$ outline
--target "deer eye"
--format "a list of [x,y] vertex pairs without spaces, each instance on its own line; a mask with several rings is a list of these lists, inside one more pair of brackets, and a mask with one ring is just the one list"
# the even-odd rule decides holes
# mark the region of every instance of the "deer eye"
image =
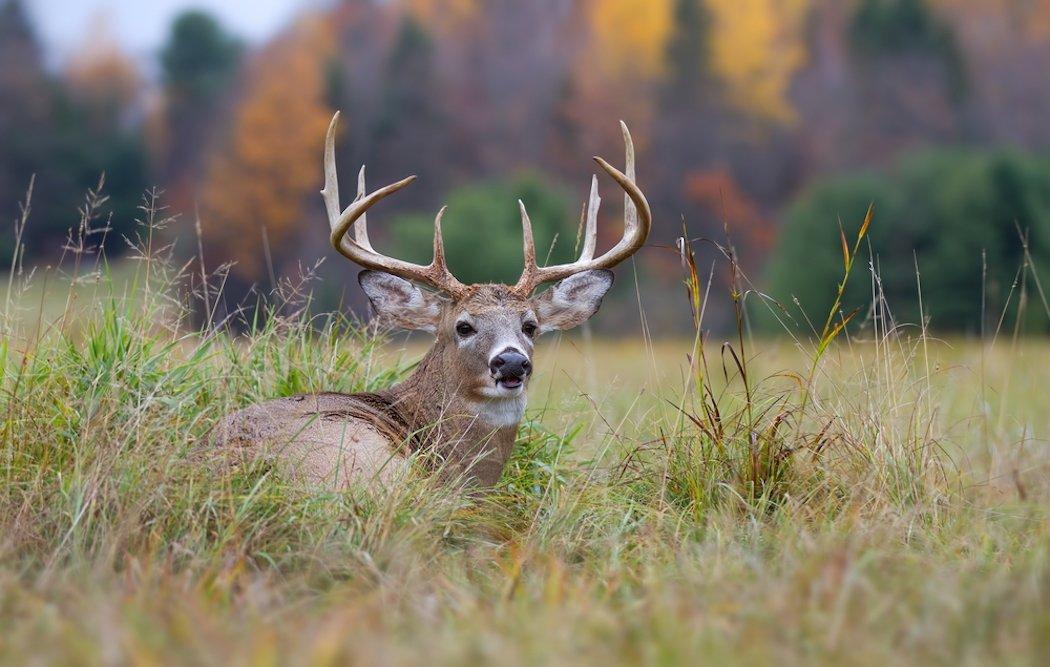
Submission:
[[460,322],[456,325],[456,332],[462,337],[468,337],[476,333],[476,329],[469,323],[464,321]]
[[525,322],[522,326],[522,332],[527,336],[531,338],[535,335],[537,331],[537,327],[536,323],[532,322]]

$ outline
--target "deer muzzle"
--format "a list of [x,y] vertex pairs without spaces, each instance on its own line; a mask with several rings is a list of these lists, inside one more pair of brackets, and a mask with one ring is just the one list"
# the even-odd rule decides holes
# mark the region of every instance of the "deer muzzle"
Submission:
[[532,365],[528,357],[517,350],[508,348],[493,357],[490,361],[490,371],[495,384],[509,389],[513,389],[521,386],[532,372]]

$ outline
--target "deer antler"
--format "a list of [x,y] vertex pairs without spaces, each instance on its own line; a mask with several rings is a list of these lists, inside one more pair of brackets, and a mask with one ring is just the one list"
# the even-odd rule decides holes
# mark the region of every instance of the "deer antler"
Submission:
[[643,246],[651,228],[651,212],[644,195],[635,183],[635,160],[633,143],[627,126],[621,120],[621,124],[626,150],[626,175],[598,156],[594,157],[595,162],[625,190],[624,235],[614,247],[599,257],[594,257],[596,242],[596,223],[600,199],[597,194],[597,178],[592,178],[591,190],[585,214],[585,228],[582,251],[578,259],[572,263],[543,267],[537,266],[531,223],[523,203],[519,200],[523,231],[525,264],[523,272],[513,290],[523,296],[527,296],[541,283],[559,280],[587,270],[611,268],[631,256]]
[[[453,276],[446,266],[441,228],[441,220],[445,210],[444,206],[437,214],[434,224],[433,259],[429,265],[419,265],[383,255],[375,251],[368,238],[366,212],[377,202],[410,184],[417,177],[411,176],[366,195],[363,166],[359,173],[357,198],[344,210],[340,208],[334,140],[340,113],[336,112],[327,130],[324,157],[325,185],[321,193],[324,200],[331,229],[330,241],[335,249],[349,259],[365,267],[389,273],[405,279],[423,283],[454,296],[462,293],[468,288]],[[348,234],[353,228],[355,237],[350,238]]]

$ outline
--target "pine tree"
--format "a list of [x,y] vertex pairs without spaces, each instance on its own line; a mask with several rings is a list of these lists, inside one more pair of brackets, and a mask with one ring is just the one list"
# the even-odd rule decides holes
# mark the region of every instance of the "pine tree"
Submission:
[[74,211],[85,191],[94,186],[105,176],[104,194],[108,197],[103,214],[111,231],[105,238],[108,250],[121,252],[128,246],[122,239],[134,229],[136,219],[141,217],[140,207],[144,193],[153,182],[143,136],[136,120],[141,116],[143,79],[135,62],[122,52],[115,39],[108,36],[104,25],[100,25],[69,59],[64,74],[64,87],[57,104],[57,132],[62,143],[61,154],[53,157],[50,169],[65,170],[78,186],[75,199],[67,204],[69,211]]
[[[44,71],[40,46],[32,29],[20,0],[5,0],[0,7],[0,117],[0,226],[0,261],[6,262],[11,250],[12,236],[6,229],[7,224],[16,214],[18,204],[25,194],[30,178],[46,165],[47,147],[38,142],[50,143],[48,138],[52,133],[49,83]],[[44,200],[39,211],[50,214]]]
[[[28,255],[59,255],[67,230],[77,223],[77,209],[88,189],[94,187],[105,173],[108,199],[100,214],[109,219],[113,232],[106,237],[110,250],[118,251],[126,247],[120,236],[131,228],[138,213],[137,208],[149,179],[144,147],[137,135],[137,128],[127,123],[137,90],[135,69],[123,55],[99,42],[72,57],[64,78],[56,78],[45,71],[41,48],[19,0],[6,0],[0,7],[0,197],[0,213],[4,220],[11,220],[32,176],[37,177],[31,224],[24,239]],[[9,244],[10,235],[0,233],[0,244]],[[10,246],[0,245],[0,253],[9,254]]]
[[951,95],[960,102],[968,90],[963,57],[950,24],[938,18],[925,0],[861,0],[853,19],[849,35],[854,51],[858,57],[868,62],[892,61],[903,55],[916,55],[940,64]]
[[425,175],[401,201],[410,203],[426,200],[427,195],[444,190],[444,169],[441,156],[446,150],[447,125],[441,106],[441,91],[434,63],[434,43],[429,33],[412,16],[405,16],[401,22],[396,38],[386,59],[380,85],[378,110],[371,139],[374,143],[370,152],[373,160],[369,164],[370,180],[385,182],[402,178],[406,169]]
[[190,10],[176,17],[172,25],[168,40],[160,54],[164,86],[170,104],[180,107],[192,105],[211,105],[225,93],[236,72],[243,46],[239,40],[225,31],[216,19],[207,13],[197,10]]
[[191,10],[179,15],[174,21],[167,41],[160,54],[165,97],[160,147],[163,178],[177,209],[190,210],[190,196],[199,185],[206,150],[213,143],[216,130],[223,124],[223,107],[230,99],[243,48],[239,41],[224,30],[217,20],[205,12]]
[[674,9],[673,30],[667,43],[665,59],[666,69],[662,97],[665,102],[676,106],[687,107],[695,106],[701,103],[701,92],[709,92],[716,88],[716,83],[712,75],[710,37],[712,26],[710,14],[701,0],[676,0]]
[[729,139],[723,87],[713,71],[710,45],[712,25],[710,15],[702,0],[676,0],[674,30],[667,41],[665,74],[659,89],[659,116],[655,121],[654,133],[661,158],[660,167],[667,176],[660,181],[666,190],[661,195],[667,201],[681,202],[681,190],[679,185],[685,173],[701,167],[710,167],[719,160]]

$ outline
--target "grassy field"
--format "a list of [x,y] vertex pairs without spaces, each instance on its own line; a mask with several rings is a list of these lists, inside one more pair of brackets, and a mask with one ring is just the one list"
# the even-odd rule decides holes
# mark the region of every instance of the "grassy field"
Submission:
[[211,465],[195,448],[222,412],[261,398],[312,390],[355,390],[387,385],[408,369],[420,348],[373,340],[339,318],[282,317],[246,338],[192,332],[166,266],[141,266],[132,278],[81,281],[72,292],[56,277],[52,293],[14,289],[5,306],[0,359],[0,661],[10,664],[386,664],[835,663],[1044,664],[1050,657],[1050,469],[1047,454],[1050,400],[1042,385],[1050,360],[1050,344],[1040,341],[944,341],[924,338],[918,330],[839,337],[821,356],[809,342],[716,340],[587,342],[577,337],[554,338],[542,344],[517,453],[495,492],[474,498],[419,478],[401,489],[337,493],[297,486],[263,465],[233,471]]

